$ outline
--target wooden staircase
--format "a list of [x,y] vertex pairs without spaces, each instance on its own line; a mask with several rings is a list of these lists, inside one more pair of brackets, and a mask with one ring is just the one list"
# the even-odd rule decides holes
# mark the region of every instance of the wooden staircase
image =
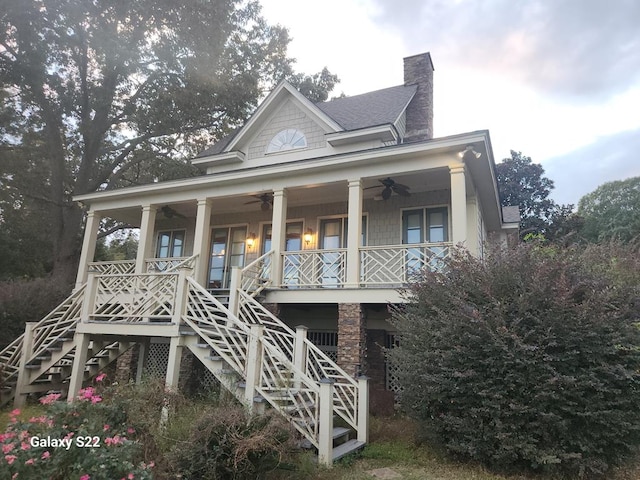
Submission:
[[[268,285],[268,262],[264,262],[269,253],[241,270],[234,268],[227,306],[197,283],[183,263],[174,269],[139,275],[104,269],[90,276],[87,284],[75,292],[49,315],[36,324],[28,324],[25,334],[0,352],[2,382],[0,405],[13,400],[17,405],[32,393],[75,390],[132,346],[139,337],[162,336],[172,339],[166,383],[173,386],[178,370],[172,362],[179,362],[178,349],[186,348],[240,401],[256,414],[270,407],[283,415],[303,437],[303,445],[318,451],[318,461],[326,465],[365,446],[368,435],[368,387],[366,378],[354,380],[306,338],[306,329],[292,330],[255,299]],[[74,368],[78,360],[83,366]],[[342,425],[334,427],[334,419]]]

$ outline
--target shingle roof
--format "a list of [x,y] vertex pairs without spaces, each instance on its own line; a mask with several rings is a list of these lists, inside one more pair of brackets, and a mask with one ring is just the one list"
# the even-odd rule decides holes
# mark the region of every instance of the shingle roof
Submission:
[[[413,97],[417,89],[415,85],[407,86],[401,85],[349,97],[340,98],[325,102],[317,103],[317,107],[347,131],[394,123],[405,109]],[[198,154],[196,158],[222,153],[226,147],[241,129],[237,129]]]
[[417,88],[415,85],[409,86],[401,85],[354,96],[335,99],[330,101],[316,104],[317,107],[339,124],[346,130],[352,130],[393,123],[397,120],[415,94]]

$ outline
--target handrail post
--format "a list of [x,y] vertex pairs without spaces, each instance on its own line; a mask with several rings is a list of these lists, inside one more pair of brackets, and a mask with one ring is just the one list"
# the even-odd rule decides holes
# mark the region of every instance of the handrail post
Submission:
[[22,393],[26,384],[28,375],[28,371],[26,367],[28,361],[33,352],[33,343],[35,328],[38,322],[27,322],[25,325],[25,331],[23,337],[22,348],[17,381],[15,389],[14,400],[14,406],[19,407],[23,405],[26,400],[26,396]]
[[182,317],[186,312],[188,288],[188,282],[187,277],[191,270],[189,267],[181,267],[178,271],[176,289],[175,295],[173,316],[172,320],[176,329],[179,329],[182,322]]
[[357,415],[358,422],[357,423],[357,440],[367,443],[368,442],[369,428],[369,378],[365,376],[358,376],[358,392]]
[[87,278],[87,285],[84,294],[84,298],[82,304],[81,316],[80,321],[84,323],[88,322],[91,315],[94,313],[99,280],[98,280],[96,272],[90,271]]
[[256,387],[260,384],[260,380],[262,368],[263,355],[262,346],[262,339],[264,332],[264,326],[260,325],[251,325],[250,330],[250,335],[248,341],[248,350],[246,370],[245,388],[244,392],[245,402],[252,414],[254,410],[254,398],[256,394]]
[[306,343],[308,327],[304,326],[296,326],[296,332],[294,348],[294,365],[296,369],[294,376],[294,388],[299,389],[301,384],[300,372],[306,373],[306,362],[307,352]]
[[239,266],[232,267],[230,282],[229,303],[229,310],[237,317],[239,312],[238,309],[239,307],[238,290],[241,289],[242,271]]
[[334,380],[326,378],[320,381],[320,385],[319,404],[317,408],[319,409],[318,432],[318,463],[331,468],[333,461],[332,455],[333,445],[333,400]]

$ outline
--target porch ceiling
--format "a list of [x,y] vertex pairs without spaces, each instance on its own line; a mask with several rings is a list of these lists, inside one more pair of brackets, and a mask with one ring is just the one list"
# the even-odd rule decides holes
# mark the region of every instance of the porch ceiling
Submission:
[[[288,203],[289,207],[314,205],[339,202],[346,202],[348,198],[348,186],[346,181],[341,181],[288,189]],[[441,168],[405,174],[391,175],[392,179],[396,182],[407,186],[412,194],[428,191],[448,189],[450,185],[449,171],[445,168]],[[240,196],[211,198],[213,212],[238,213],[251,212],[260,210],[261,206],[260,200],[256,197],[264,193],[270,193],[271,189],[270,190],[252,191]],[[104,216],[136,226],[140,225],[141,211],[139,207],[126,208],[101,211]],[[195,218],[197,210],[197,205],[195,200],[187,202],[173,203],[167,203],[171,210],[171,214],[178,218]],[[384,187],[379,181],[387,177],[363,177],[363,199],[370,199],[380,196]],[[158,218],[165,218],[162,209],[165,205],[158,204]]]

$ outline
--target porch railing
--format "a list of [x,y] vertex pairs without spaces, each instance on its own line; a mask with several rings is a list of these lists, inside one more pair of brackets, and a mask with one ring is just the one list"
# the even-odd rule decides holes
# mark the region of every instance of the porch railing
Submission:
[[406,283],[414,275],[424,268],[440,272],[445,266],[451,250],[452,243],[444,243],[428,243],[361,247],[361,285],[381,286],[386,285],[393,286]]
[[329,287],[340,287],[345,283],[346,275],[346,265],[347,249],[323,249],[321,250],[289,251],[282,254],[282,274],[281,287],[291,288],[304,287],[308,288]]
[[274,251],[270,249],[270,251],[259,257],[241,269],[241,287],[244,291],[248,292],[254,297],[271,284],[271,272],[272,258]]

